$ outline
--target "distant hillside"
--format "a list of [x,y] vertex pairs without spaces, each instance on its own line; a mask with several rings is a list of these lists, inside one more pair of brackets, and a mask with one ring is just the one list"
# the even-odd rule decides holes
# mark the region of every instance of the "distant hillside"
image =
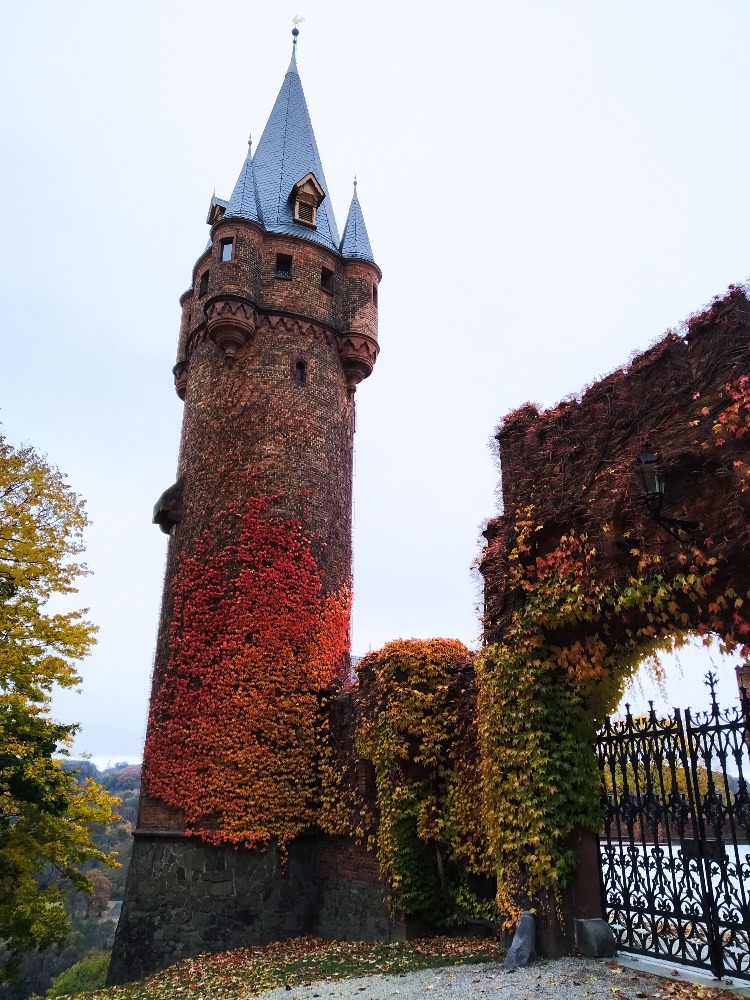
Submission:
[[[87,864],[85,868],[95,885],[92,896],[71,891],[65,902],[73,930],[62,947],[26,954],[20,981],[14,988],[0,986],[0,1000],[25,1000],[33,994],[45,994],[53,978],[94,951],[111,950],[128,868],[132,847],[132,831],[136,823],[141,777],[141,766],[121,761],[101,772],[91,760],[62,758],[61,765],[66,771],[78,771],[80,784],[90,777],[122,801],[117,811],[121,818],[112,826],[97,830],[93,839],[103,851],[116,853],[122,869],[111,869],[97,862]],[[40,877],[55,878],[54,871],[44,871]]]

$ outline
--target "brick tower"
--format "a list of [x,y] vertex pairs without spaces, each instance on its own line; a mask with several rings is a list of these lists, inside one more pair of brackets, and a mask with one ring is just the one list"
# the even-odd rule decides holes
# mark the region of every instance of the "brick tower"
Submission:
[[177,479],[155,504],[154,521],[170,536],[144,758],[143,789],[130,871],[110,972],[111,983],[131,980],[189,955],[292,936],[313,929],[320,902],[316,837],[310,830],[312,720],[318,690],[348,670],[354,396],[357,384],[371,373],[377,354],[377,293],[381,275],[372,254],[355,187],[343,235],[340,239],[297,67],[295,27],[292,60],[256,151],[249,150],[229,201],[213,197],[209,208],[210,241],[193,268],[191,287],[184,293],[174,387],[185,405]]

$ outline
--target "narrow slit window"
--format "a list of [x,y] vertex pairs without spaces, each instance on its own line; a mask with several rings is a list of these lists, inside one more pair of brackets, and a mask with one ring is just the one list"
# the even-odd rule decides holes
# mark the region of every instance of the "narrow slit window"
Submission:
[[377,285],[373,284],[372,289],[372,301],[377,308],[378,302],[378,292]]
[[290,255],[280,253],[276,255],[276,264],[275,275],[277,278],[290,279],[292,275],[292,256]]
[[221,261],[225,262],[233,260],[233,239],[226,239],[221,241]]
[[295,365],[294,374],[294,385],[301,386],[305,385],[307,372],[306,369],[306,364],[303,360],[298,360]]
[[199,297],[203,297],[207,294],[208,290],[209,278],[209,272],[207,271],[202,274],[200,278],[199,289]]
[[334,272],[326,267],[322,267],[321,272],[321,288],[327,292],[332,293],[334,289]]

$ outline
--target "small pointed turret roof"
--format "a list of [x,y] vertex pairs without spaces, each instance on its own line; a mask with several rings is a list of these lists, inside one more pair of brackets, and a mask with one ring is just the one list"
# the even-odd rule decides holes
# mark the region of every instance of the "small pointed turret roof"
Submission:
[[340,246],[340,252],[342,256],[367,260],[375,263],[357,192],[357,182],[355,177],[353,195]]
[[231,217],[238,217],[263,223],[258,208],[255,186],[252,152],[252,140],[249,139],[246,159],[226,208],[225,215]]
[[[296,63],[296,35],[291,61],[275,103],[252,160],[257,208],[262,223],[268,232],[286,233],[319,243],[333,250],[338,250],[340,241],[328,193],[328,188],[318,150]],[[317,208],[314,228],[295,220],[294,204],[295,185],[311,173],[324,193],[324,198]],[[235,214],[228,210],[226,215]]]

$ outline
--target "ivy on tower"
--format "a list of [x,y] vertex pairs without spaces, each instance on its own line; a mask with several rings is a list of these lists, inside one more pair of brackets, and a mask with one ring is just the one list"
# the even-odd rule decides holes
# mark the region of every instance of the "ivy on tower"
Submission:
[[[382,274],[375,263],[355,187],[344,233],[340,238],[297,66],[297,25],[291,61],[257,149],[249,148],[229,200],[212,196],[209,209],[210,240],[194,266],[190,287],[181,297],[182,317],[174,375],[176,392],[185,405],[176,481],[158,499],[153,520],[170,536],[144,757],[143,788],[136,838],[136,856],[170,842],[181,859],[186,850],[206,852],[197,869],[223,844],[248,851],[266,845],[283,860],[290,843],[315,823],[315,726],[318,691],[348,675],[352,545],[352,479],[355,390],[371,373],[378,354],[378,285]],[[174,864],[165,858],[142,877],[137,856],[129,880],[111,979],[118,982],[210,944],[196,929],[194,944],[185,943],[200,923],[188,900],[163,904],[186,909],[183,947],[136,943],[148,908],[143,900],[157,891],[165,900],[174,896]],[[234,947],[237,901],[211,907],[220,947]]]

